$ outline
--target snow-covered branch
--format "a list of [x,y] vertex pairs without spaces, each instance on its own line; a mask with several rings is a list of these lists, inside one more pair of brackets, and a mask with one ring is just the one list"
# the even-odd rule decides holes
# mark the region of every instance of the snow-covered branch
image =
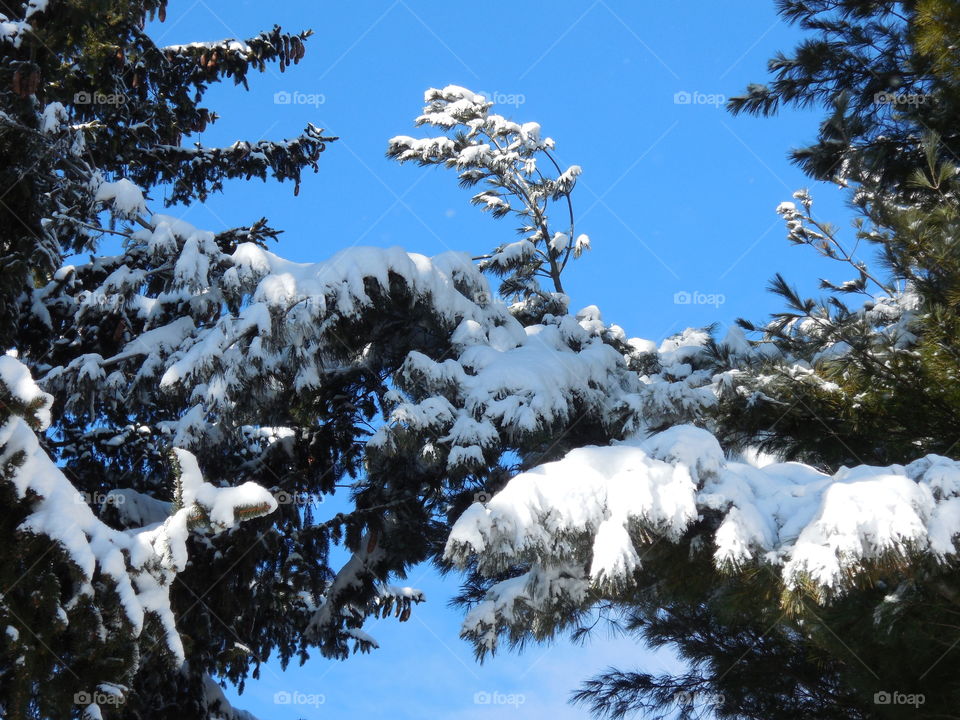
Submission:
[[518,620],[550,616],[563,601],[582,611],[601,596],[612,597],[631,584],[650,543],[690,541],[686,534],[694,524],[709,516],[709,541],[700,551],[711,553],[717,570],[726,573],[762,563],[777,572],[788,594],[806,594],[823,603],[846,591],[873,567],[926,555],[940,561],[955,561],[960,530],[960,463],[932,454],[905,466],[844,468],[830,476],[801,463],[750,463],[728,459],[711,433],[692,426],[678,426],[644,439],[636,438],[604,447],[574,449],[562,459],[518,475],[485,504],[475,503],[454,523],[445,557],[463,566],[475,558],[479,572],[491,578],[518,564],[530,568],[526,574],[493,585],[485,598],[466,618],[463,633],[487,650],[495,648],[499,634],[517,628]]

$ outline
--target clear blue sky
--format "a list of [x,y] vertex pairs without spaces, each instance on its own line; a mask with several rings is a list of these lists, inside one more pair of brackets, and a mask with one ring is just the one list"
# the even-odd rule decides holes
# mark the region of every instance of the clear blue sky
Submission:
[[[683,328],[717,322],[723,328],[739,316],[759,320],[780,306],[763,288],[777,270],[813,293],[820,275],[846,280],[842,270],[814,257],[810,249],[789,246],[774,208],[797,188],[812,187],[817,216],[846,226],[845,196],[836,188],[812,185],[785,157],[790,148],[814,139],[819,113],[788,112],[775,119],[734,118],[715,105],[675,103],[675,94],[732,95],[766,77],[765,62],[777,49],[789,50],[799,35],[775,17],[772,0],[664,2],[615,0],[531,2],[492,5],[430,0],[365,0],[349,3],[236,0],[171,0],[166,23],[150,27],[160,45],[252,35],[277,23],[289,30],[314,29],[305,60],[282,75],[275,68],[250,76],[251,92],[226,86],[212,90],[207,101],[223,118],[201,138],[207,144],[292,137],[310,121],[341,137],[323,155],[319,174],[306,177],[298,198],[288,185],[235,182],[206,204],[173,210],[197,226],[213,230],[249,223],[264,215],[285,232],[276,251],[290,259],[316,262],[349,245],[399,246],[429,255],[451,249],[479,254],[514,236],[511,223],[480,215],[449,171],[395,165],[383,157],[389,137],[424,133],[412,127],[425,89],[453,83],[518,101],[499,110],[519,121],[536,120],[556,142],[560,162],[584,167],[575,194],[578,230],[590,234],[594,250],[568,268],[565,281],[575,308],[595,303],[630,335],[658,340]],[[480,667],[458,634],[459,614],[445,605],[455,589],[455,577],[442,581],[426,568],[407,582],[426,590],[429,599],[405,625],[383,620],[368,627],[383,648],[341,663],[318,658],[284,673],[268,662],[259,681],[251,681],[237,704],[266,718],[380,717],[413,718],[586,717],[564,701],[579,681],[607,667],[662,669],[675,664],[668,655],[655,656],[628,641],[596,641],[583,648],[563,643],[500,656]],[[324,705],[274,705],[274,692],[324,694]],[[477,692],[525,695],[521,707],[475,704]],[[676,292],[724,296],[719,306],[674,303]],[[274,103],[278,91],[317,96],[315,105]]]

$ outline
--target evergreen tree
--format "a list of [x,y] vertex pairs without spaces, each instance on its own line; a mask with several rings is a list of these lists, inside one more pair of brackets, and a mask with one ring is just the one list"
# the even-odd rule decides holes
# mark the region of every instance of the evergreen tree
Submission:
[[[4,345],[54,398],[49,421],[32,427],[34,465],[4,472],[4,488],[15,510],[6,522],[7,637],[37,640],[9,650],[0,705],[9,717],[84,715],[140,718],[242,716],[227,706],[217,682],[243,683],[268,657],[305,660],[313,649],[336,659],[377,646],[361,626],[370,615],[408,617],[421,592],[391,584],[411,565],[442,553],[449,517],[518,470],[588,442],[606,442],[629,427],[643,398],[673,409],[676,398],[646,394],[628,364],[654,374],[699,351],[704,333],[678,338],[664,350],[628,343],[621,329],[603,324],[595,307],[569,316],[559,272],[590,243],[569,225],[555,232],[545,212],[548,201],[568,198],[578,169],[542,179],[535,167],[551,146],[532,123],[519,127],[490,112],[480,97],[458,88],[431,91],[427,115],[456,102],[498,150],[493,162],[466,140],[463,166],[491,185],[483,204],[518,215],[527,239],[491,252],[480,267],[505,277],[503,292],[519,301],[509,308],[493,298],[487,280],[466,255],[448,254],[429,259],[394,250],[352,248],[320,263],[295,266],[265,249],[278,233],[263,220],[216,235],[152,210],[154,194],[170,205],[201,199],[234,176],[299,180],[332,139],[312,126],[293,141],[186,147],[181,140],[217,119],[201,102],[208,84],[230,77],[243,84],[249,69],[299,60],[306,36],[270,31],[250,40],[156,47],[142,28],[150,13],[164,14],[163,3],[104,2],[95,15],[79,4],[50,2],[6,8],[2,41],[11,81],[2,118],[9,170],[20,200],[5,227]],[[329,518],[318,518],[317,500],[347,486],[353,508]],[[58,463],[57,513],[36,473],[52,469]],[[700,371],[674,378],[694,394],[709,378]],[[339,543],[352,553],[343,567],[331,566],[331,548]],[[105,237],[120,237],[120,251],[103,253]],[[74,647],[83,647],[83,674],[74,672]],[[19,458],[19,444],[4,440],[4,457]],[[15,412],[4,420],[5,432],[22,427]],[[24,615],[30,597],[44,598],[37,611]],[[130,551],[142,539],[154,554]],[[64,497],[78,510],[63,512]],[[77,541],[64,543],[65,527]]]
[[[959,40],[952,3],[779,2],[781,15],[816,34],[788,56],[779,55],[769,63],[775,80],[731,101],[731,110],[772,115],[781,104],[828,106],[817,144],[793,152],[794,159],[814,178],[852,187],[854,207],[862,214],[848,243],[837,228],[814,217],[810,193],[801,191],[777,209],[787,222],[789,238],[847,266],[854,277],[843,283],[820,282],[830,296],[821,300],[803,298],[778,274],[771,286],[789,307],[761,326],[743,320],[742,327],[760,334],[735,360],[736,378],[721,388],[713,417],[717,434],[729,448],[755,447],[834,472],[846,465],[905,463],[926,452],[957,457],[958,417],[956,295],[959,278],[955,245],[958,205],[955,160],[958,86],[949,50]],[[957,661],[951,655],[958,580],[954,561],[939,563],[907,550],[863,565],[855,590],[822,606],[823,590],[813,581],[777,600],[778,583],[765,583],[769,601],[758,610],[713,589],[691,604],[671,593],[655,596],[668,613],[631,612],[630,627],[652,644],[673,643],[699,672],[695,680],[714,679],[727,702],[715,708],[720,716],[793,717],[794,704],[777,693],[778,684],[750,674],[740,683],[716,672],[737,660],[723,653],[737,633],[728,626],[730,614],[764,631],[763,641],[747,655],[756,670],[775,663],[792,670],[796,664],[777,660],[795,651],[822,672],[788,674],[814,703],[803,712],[861,717],[936,716],[954,709],[958,690],[949,677]],[[679,687],[684,679],[610,673],[587,684],[577,697],[602,715],[641,707],[663,709],[663,687]],[[927,701],[921,708],[877,706],[872,694],[895,689],[924,694]],[[769,626],[764,624],[762,609],[779,604],[790,612]],[[879,270],[862,260],[864,250],[877,252]],[[710,632],[713,646],[684,638]],[[758,694],[742,705],[744,687]]]
[[[923,692],[929,717],[951,713],[959,692],[948,656],[954,637],[960,464],[947,458],[955,405],[955,172],[951,166],[956,96],[949,60],[925,48],[951,30],[953,16],[938,3],[783,2],[782,12],[825,36],[780,65],[773,89],[753,88],[734,108],[770,112],[782,101],[834,103],[817,145],[796,155],[812,174],[856,186],[861,240],[881,248],[886,271],[876,274],[812,215],[808,194],[780,207],[793,239],[853,267],[856,276],[818,305],[776,282],[791,307],[750,340],[737,328],[719,342],[707,330],[688,330],[656,346],[605,323],[594,306],[570,314],[561,273],[590,243],[575,231],[572,195],[580,167],[559,168],[538,124],[512,122],[464,87],[430,89],[417,124],[442,129],[438,137],[392,139],[389,157],[455,169],[478,206],[517,222],[520,239],[475,258],[452,252],[430,259],[396,250],[354,248],[312,265],[289,263],[266,249],[278,233],[263,220],[216,235],[150,209],[159,193],[169,205],[202,199],[233,177],[294,180],[316,163],[330,138],[311,125],[294,141],[187,148],[181,140],[217,118],[201,101],[210,83],[301,58],[306,37],[273,30],[252,39],[156,48],[144,31],[146,17],[164,13],[163,2],[100,0],[97,15],[79,3],[33,1],[3,9],[0,144],[12,193],[0,234],[5,265],[0,294],[5,356],[0,357],[0,492],[8,502],[0,620],[7,628],[0,651],[0,708],[9,717],[245,717],[227,705],[217,682],[243,683],[268,658],[344,657],[377,646],[362,627],[369,616],[408,617],[421,592],[393,584],[413,564],[429,559],[467,569],[465,635],[483,656],[505,638],[513,645],[585,628],[601,610],[651,642],[676,644],[693,668],[682,678],[613,672],[585,687],[579,698],[609,715],[676,704],[689,717],[707,691],[717,714],[733,717],[891,717],[912,707],[873,705],[876,691]],[[934,103],[877,103],[874,73],[856,69],[864,60],[891,70],[882,92],[927,92]],[[322,519],[316,501],[347,486],[351,510]],[[753,457],[757,446],[810,464],[764,466]],[[766,414],[797,399],[781,429],[767,433]],[[822,416],[833,426],[825,442],[810,427]],[[351,553],[341,568],[330,565],[334,544]],[[843,294],[874,296],[860,307],[841,303]],[[104,237],[122,237],[120,252],[104,254]],[[497,301],[485,273],[499,280]]]
[[[958,487],[957,440],[957,290],[956,84],[944,52],[930,52],[932,36],[955,46],[950,13],[934,3],[780,2],[781,13],[820,36],[802,43],[792,57],[779,56],[770,63],[776,80],[732,101],[732,110],[772,114],[782,103],[825,104],[829,110],[817,143],[793,154],[811,176],[850,186],[860,217],[853,243],[812,214],[812,198],[805,190],[779,207],[791,239],[847,266],[853,277],[845,283],[822,282],[830,297],[820,301],[801,298],[780,275],[772,285],[789,307],[759,327],[747,322],[723,339],[703,344],[716,402],[702,402],[690,417],[722,441],[681,426],[650,435],[667,425],[650,406],[639,413],[638,432],[612,448],[583,448],[513,479],[484,508],[472,507],[454,524],[446,557],[474,572],[461,598],[469,607],[463,631],[483,656],[504,639],[514,646],[569,630],[578,636],[605,617],[654,646],[671,645],[690,663],[689,673],[675,676],[613,670],[588,682],[575,697],[600,715],[696,716],[704,712],[723,717],[942,717],[954,713],[960,693],[956,680],[957,526],[951,517]],[[877,250],[879,271],[861,259],[857,247]],[[808,465],[780,465],[775,460],[800,460]]]
[[828,113],[820,125],[816,143],[792,151],[791,156],[812,178],[847,184],[865,184],[910,195],[923,190],[911,188],[907,181],[926,163],[921,140],[925,134],[939,136],[938,160],[954,160],[960,147],[955,121],[960,101],[960,88],[943,59],[952,43],[936,44],[951,32],[950,14],[930,0],[882,0],[876,3],[862,0],[775,0],[781,17],[809,33],[790,55],[779,53],[767,63],[773,78],[769,84],[751,84],[745,94],[728,101],[731,112],[771,115],[784,105],[824,107]]
[[[217,116],[201,104],[208,85],[228,78],[245,85],[248,69],[298,62],[308,33],[288,35],[276,28],[253,39],[158,48],[144,30],[146,19],[165,15],[165,2],[10,2],[3,5],[0,136],[4,178],[2,339],[51,390],[65,389],[48,420],[32,430],[51,429],[37,440],[25,439],[16,404],[4,401],[4,496],[11,511],[4,521],[3,607],[4,643],[0,706],[5,717],[99,716],[100,711],[134,717],[205,716],[217,708],[210,675],[242,680],[258,651],[265,657],[275,647],[287,659],[300,644],[283,618],[293,597],[319,598],[327,571],[322,564],[297,563],[298,578],[273,595],[274,607],[260,609],[222,591],[225,586],[247,590],[257,572],[270,573],[253,552],[247,567],[238,562],[258,537],[276,563],[288,563],[298,536],[260,526],[248,532],[236,528],[220,503],[207,507],[222,486],[238,520],[276,509],[235,472],[239,459],[276,439],[268,432],[251,432],[208,484],[184,486],[182,465],[193,456],[172,454],[167,425],[185,414],[181,399],[158,392],[149,364],[173,350],[188,324],[195,330],[216,322],[222,302],[243,303],[240,293],[228,297],[208,280],[225,272],[226,257],[242,243],[262,244],[277,234],[263,221],[215,236],[147,211],[143,189],[156,190],[168,204],[184,203],[221,189],[224,179],[260,177],[298,182],[303,168],[314,168],[329,138],[312,126],[291,142],[236,143],[226,148],[182,145],[182,137],[198,133]],[[241,653],[234,628],[220,624],[218,617],[255,627],[264,640]],[[280,522],[299,527],[310,514],[287,502]],[[125,247],[116,257],[97,252],[106,236],[122,236]],[[153,522],[166,532],[182,525],[185,511],[193,535],[157,536]],[[88,264],[63,266],[67,256],[90,252]],[[58,461],[69,482],[46,460],[47,452]],[[192,636],[177,633],[186,619]],[[186,500],[200,487],[203,500]],[[99,360],[111,369],[109,384]],[[320,541],[305,539],[308,551]],[[62,478],[53,484],[42,473]]]
[[[733,112],[772,113],[780,104],[824,104],[838,108],[823,121],[818,144],[794,153],[794,157],[815,179],[829,179],[851,186],[853,204],[861,216],[849,243],[838,229],[813,217],[811,195],[804,191],[778,209],[788,223],[790,242],[809,245],[824,256],[848,264],[855,277],[844,283],[820,282],[831,295],[823,302],[800,297],[781,276],[771,286],[789,308],[762,327],[770,351],[749,375],[750,391],[728,396],[721,431],[731,443],[759,441],[764,448],[830,468],[861,462],[902,462],[918,451],[949,453],[956,440],[958,389],[950,361],[959,350],[954,324],[958,270],[954,240],[957,220],[956,119],[960,113],[960,85],[941,49],[956,44],[960,27],[948,9],[937,3],[780,2],[783,16],[817,33],[801,44],[790,58],[779,56],[769,63],[775,77],[771,86],[751,86],[747,94],[730,102]],[[864,253],[876,254],[878,268],[869,269]],[[798,379],[797,364],[813,370]],[[776,420],[776,433],[762,434]]]

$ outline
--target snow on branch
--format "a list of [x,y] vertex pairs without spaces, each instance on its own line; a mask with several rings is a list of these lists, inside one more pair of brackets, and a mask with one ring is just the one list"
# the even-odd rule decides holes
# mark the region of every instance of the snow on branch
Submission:
[[351,638],[355,643],[355,651],[367,652],[380,646],[375,638],[361,629],[367,616],[386,617],[392,614],[402,622],[409,620],[413,605],[425,601],[424,592],[413,588],[395,586],[375,581],[383,572],[379,566],[384,562],[386,555],[377,533],[371,531],[361,538],[359,547],[337,573],[326,589],[320,604],[313,613],[306,628],[306,634],[320,645],[327,656],[344,657],[348,655],[346,641]]
[[642,566],[643,549],[657,538],[679,543],[692,524],[710,515],[715,566],[722,572],[734,572],[749,564],[763,563],[777,571],[788,593],[807,592],[823,603],[848,589],[872,564],[924,554],[939,560],[956,557],[960,522],[960,463],[931,454],[905,466],[843,468],[832,476],[800,463],[775,463],[760,467],[726,459],[717,440],[707,430],[680,425],[648,438],[573,450],[562,459],[516,476],[486,504],[475,503],[455,523],[447,544],[445,557],[463,567],[474,558],[481,574],[491,578],[520,564],[531,568],[526,574],[497,583],[465,619],[464,634],[491,650],[500,634],[531,613],[549,616],[562,600],[577,606],[631,584],[632,573]]
[[[552,139],[543,135],[537,122],[517,123],[491,111],[493,104],[484,97],[460,86],[450,85],[441,89],[431,88],[424,95],[426,106],[415,122],[417,126],[430,125],[450,134],[417,139],[403,134],[389,140],[387,155],[402,163],[413,161],[423,165],[442,165],[456,170],[463,187],[481,186],[470,202],[498,218],[514,213],[522,223],[523,240],[501,245],[483,259],[479,267],[506,278],[501,289],[504,295],[528,296],[539,293],[538,278],[549,278],[556,292],[563,293],[561,274],[570,258],[579,257],[591,244],[584,233],[576,237],[571,193],[582,170],[576,164],[562,171],[551,153],[555,145]],[[564,201],[561,216],[562,231],[555,231],[548,209],[550,201]]]
[[23,19],[18,19],[14,17],[8,17],[0,12],[0,42],[10,42],[14,48],[20,48],[24,36],[33,30],[32,20],[34,15],[40,14],[46,11],[49,0],[30,0],[25,3],[21,3]]
[[[203,481],[195,456],[183,450],[176,450],[180,507],[159,522],[123,531],[112,529],[96,516],[83,497],[42,448],[36,434],[47,428],[52,396],[39,390],[25,366],[12,356],[0,355],[0,408],[7,408],[0,426],[0,465],[9,470],[7,476],[21,501],[27,504],[28,515],[19,527],[19,532],[45,536],[60,546],[81,575],[77,595],[94,595],[93,583],[97,574],[111,578],[134,637],[141,634],[147,614],[154,614],[164,631],[166,645],[176,658],[184,659],[183,647],[170,604],[169,589],[175,575],[187,566],[187,541],[190,528],[202,525],[213,533],[232,528],[242,520],[274,511],[278,503],[267,490],[250,482],[238,487],[218,488]],[[32,414],[16,412],[23,407],[28,408]]]

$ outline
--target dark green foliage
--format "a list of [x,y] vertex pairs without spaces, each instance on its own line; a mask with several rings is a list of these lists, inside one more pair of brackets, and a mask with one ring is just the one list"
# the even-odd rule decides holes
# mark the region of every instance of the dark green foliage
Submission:
[[960,95],[956,81],[936,71],[935,59],[918,49],[913,41],[917,2],[849,0],[776,0],[782,17],[810,33],[790,54],[780,53],[768,63],[773,79],[769,84],[751,84],[744,95],[730,99],[729,107],[733,112],[772,115],[783,105],[822,107],[828,111],[814,144],[792,151],[792,158],[814,179],[869,183],[881,188],[905,190],[904,184],[924,159],[918,136],[933,132],[943,139],[938,155],[942,159],[956,158],[960,145],[960,136],[954,121],[960,108]]
[[[742,321],[755,352],[732,358],[715,345],[716,363],[737,370],[712,414],[713,429],[727,448],[758,447],[787,460],[799,460],[832,472],[845,465],[907,463],[930,452],[960,458],[960,324],[960,251],[957,246],[960,193],[956,171],[960,86],[950,55],[924,37],[924,33],[955,49],[960,41],[948,4],[843,0],[779,0],[780,15],[809,33],[797,48],[770,61],[770,85],[755,85],[729,103],[731,111],[773,116],[782,106],[817,107],[826,113],[816,142],[791,154],[810,177],[852,187],[852,203],[860,216],[849,242],[838,229],[814,217],[809,192],[797,192],[795,205],[780,206],[791,240],[845,266],[853,277],[844,283],[821,281],[825,299],[803,298],[783,275],[776,275],[770,287],[786,307],[765,323]],[[958,623],[960,574],[954,562],[938,562],[920,554],[878,558],[865,566],[853,588],[843,595],[825,593],[813,582],[787,594],[774,574],[763,569],[730,568],[731,574],[719,573],[696,550],[695,536],[674,549],[660,546],[644,557],[639,589],[622,599],[625,629],[651,645],[673,647],[690,665],[689,673],[674,676],[612,670],[584,684],[575,697],[599,716],[695,717],[703,711],[724,718],[953,718],[960,704]],[[922,694],[922,705],[876,703],[876,693]],[[709,700],[697,707],[676,703],[676,693]]]
[[[202,200],[232,178],[292,181],[298,188],[303,170],[314,170],[330,138],[312,125],[292,141],[239,142],[222,149],[188,142],[218,118],[203,100],[210,85],[228,80],[246,87],[251,71],[298,63],[310,32],[291,35],[276,27],[243,43],[223,41],[202,46],[158,47],[144,29],[148,19],[164,19],[166,0],[60,0],[34,15],[18,46],[0,40],[0,291],[0,352],[15,347],[37,376],[90,352],[109,358],[149,326],[129,304],[135,293],[155,296],[171,286],[173,261],[155,263],[140,246],[53,277],[68,255],[97,252],[104,238],[119,234],[129,240],[144,218],[104,219],[104,206],[95,200],[96,180],[128,179],[167,205]],[[17,500],[11,480],[18,458],[12,457],[0,477],[5,512],[0,528],[4,552],[0,570],[0,629],[15,628],[19,637],[0,636],[0,714],[14,719],[76,716],[86,704],[74,698],[107,682],[125,688],[123,709],[101,704],[106,715],[151,718],[204,716],[203,677],[210,674],[240,682],[261,659],[278,653],[284,661],[306,652],[296,624],[304,625],[298,592],[318,597],[331,573],[325,562],[329,537],[323,528],[306,529],[312,518],[300,505],[284,506],[276,520],[255,522],[225,537],[206,536],[202,529],[191,543],[194,561],[173,586],[173,604],[186,631],[187,667],[177,671],[162,639],[164,631],[150,617],[137,642],[110,583],[98,578],[91,593],[65,609],[60,604],[75,595],[79,575],[63,549],[46,537],[17,530],[37,498]],[[41,439],[94,509],[120,528],[123,524],[101,500],[112,490],[131,488],[160,500],[173,500],[168,441],[155,425],[181,414],[183,397],[164,397],[144,380],[116,406],[106,401],[105,387],[79,383],[72,388],[88,402],[80,413],[68,403],[56,404],[50,436]],[[320,440],[328,457],[317,459],[310,478],[289,490],[329,491],[339,475],[356,467],[356,443]],[[241,242],[265,243],[279,234],[264,220],[219,234],[214,242],[227,255]],[[212,482],[234,482],[251,444],[238,442],[208,462],[223,473]],[[155,324],[186,314],[210,325],[221,311],[213,304],[187,308],[172,300],[153,320]],[[125,264],[146,279],[93,298],[109,275]],[[331,382],[332,421],[315,431],[331,435],[353,421],[354,410],[344,411]],[[260,472],[265,486],[277,486],[291,469],[267,458]],[[0,421],[32,412],[1,396]],[[3,2],[0,10],[11,22],[25,18],[26,3]],[[257,658],[235,652],[238,627]],[[249,587],[260,588],[257,598],[249,598]]]
[[[599,717],[678,717],[763,718],[930,718],[951,716],[957,704],[956,658],[949,655],[956,640],[956,574],[948,568],[938,568],[921,559],[877,566],[853,593],[819,605],[814,596],[795,596],[783,605],[778,575],[764,567],[718,576],[708,552],[693,550],[686,544],[659,543],[644,553],[645,570],[638,574],[638,587],[605,611],[626,632],[652,647],[670,647],[689,665],[686,673],[676,675],[612,669],[584,683],[574,697]],[[923,705],[876,705],[874,695],[882,692],[924,695]]]

